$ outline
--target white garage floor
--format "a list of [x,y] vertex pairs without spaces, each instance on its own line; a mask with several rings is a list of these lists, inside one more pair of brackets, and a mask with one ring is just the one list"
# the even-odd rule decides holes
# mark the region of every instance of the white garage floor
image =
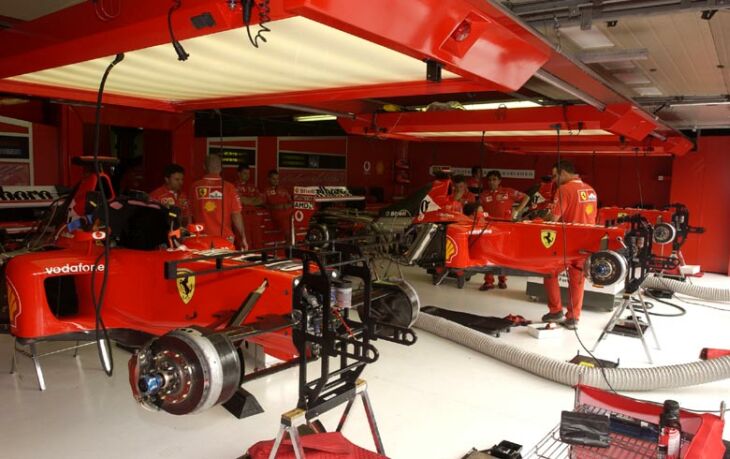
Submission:
[[[69,352],[44,358],[43,362],[48,390],[39,392],[30,360],[19,357],[19,374],[8,375],[12,345],[10,336],[0,336],[0,457],[17,458],[86,458],[239,457],[254,442],[275,437],[281,413],[295,407],[297,395],[296,368],[249,383],[246,389],[255,394],[266,412],[244,420],[236,420],[220,406],[199,415],[180,417],[144,410],[135,403],[128,387],[127,353],[116,348],[114,377],[108,379],[100,368],[94,347],[85,347],[75,360]],[[421,331],[416,345],[407,348],[379,340],[380,360],[364,371],[387,453],[391,458],[457,459],[473,447],[483,449],[505,439],[530,447],[558,422],[561,410],[572,408],[573,390],[545,380]],[[510,313],[537,320],[546,310],[546,306],[526,301],[524,278],[510,278],[508,290],[479,292],[477,277],[459,291],[451,280],[436,288],[430,284],[430,277],[421,271],[409,270],[406,274],[418,288],[423,304],[500,317]],[[660,365],[696,360],[702,347],[730,348],[730,313],[689,305],[687,315],[680,318],[653,318],[663,350],[653,352]],[[686,407],[715,410],[723,398],[730,402],[730,379],[694,387],[632,395],[660,402],[672,397]],[[524,328],[517,328],[500,339],[561,360],[570,360],[580,347],[573,333],[563,329],[560,339],[539,341],[529,336]],[[598,357],[612,359],[620,357],[622,367],[647,366],[639,340],[611,335],[599,348]],[[590,347],[609,318],[609,313],[585,311],[578,332],[585,343]],[[373,447],[361,405],[357,405],[345,430],[345,435],[361,446]],[[730,289],[730,281],[726,276],[708,275],[696,283]],[[325,425],[333,429],[339,417],[340,409],[323,416]],[[730,427],[725,427],[725,438],[730,438]],[[47,343],[42,350],[54,348]]]

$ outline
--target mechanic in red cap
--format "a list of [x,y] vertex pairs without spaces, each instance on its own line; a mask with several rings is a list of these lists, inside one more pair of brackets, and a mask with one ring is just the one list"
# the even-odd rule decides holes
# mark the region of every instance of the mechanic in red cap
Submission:
[[181,213],[180,220],[182,225],[186,225],[189,223],[190,213],[189,202],[186,194],[183,190],[184,168],[174,163],[166,166],[164,170],[164,180],[165,184],[154,190],[149,195],[150,199],[157,201],[168,207],[175,207],[179,208]]
[[249,165],[245,163],[238,166],[238,179],[236,183],[236,187],[242,206],[247,240],[252,248],[259,248],[263,246],[260,230],[261,223],[257,207],[263,206],[264,200],[262,195],[251,179],[251,175]]
[[[520,203],[518,209],[514,211],[515,214],[522,210],[529,202],[529,197],[525,194],[517,190],[500,186],[502,177],[498,170],[490,170],[487,175],[487,179],[488,189],[481,194],[480,199],[481,206],[490,218],[509,220],[513,220],[513,206],[516,202]],[[489,273],[484,275],[484,282],[478,290],[483,291],[489,290],[494,288],[494,278],[493,274]],[[507,289],[506,276],[500,274],[498,286],[501,289]]]
[[272,216],[272,220],[285,236],[288,243],[291,239],[291,226],[292,204],[291,196],[287,190],[279,185],[280,179],[278,171],[273,169],[268,172],[269,185],[264,194],[266,207],[268,208]]
[[238,238],[240,248],[246,250],[248,246],[241,212],[242,208],[238,194],[234,185],[223,180],[221,176],[222,164],[220,156],[211,153],[206,159],[206,166],[207,174],[192,185],[191,200],[192,213],[194,222],[203,224],[208,235],[224,237],[233,243]]
[[[595,224],[597,215],[597,194],[591,186],[583,182],[576,173],[574,165],[570,161],[561,160],[553,166],[552,174],[558,186],[547,220],[568,223]],[[568,264],[567,269],[571,304],[568,307],[568,311],[563,324],[568,330],[577,328],[583,304],[584,290],[583,266],[579,264]],[[542,317],[543,322],[558,322],[564,317],[558,280],[558,272],[552,276],[545,278],[544,283],[548,300],[549,312]]]

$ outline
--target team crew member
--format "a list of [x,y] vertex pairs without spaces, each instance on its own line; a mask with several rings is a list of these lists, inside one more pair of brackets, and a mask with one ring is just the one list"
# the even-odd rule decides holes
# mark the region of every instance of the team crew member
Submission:
[[[546,219],[553,221],[561,221],[567,223],[595,224],[597,213],[597,195],[594,189],[582,181],[575,171],[574,165],[567,161],[560,161],[554,165],[552,174],[558,186],[551,210]],[[582,308],[584,293],[584,282],[581,264],[569,264],[567,268],[571,303],[568,307],[566,318],[563,324],[566,328],[573,329],[577,328]],[[563,318],[560,289],[558,281],[557,272],[553,276],[545,278],[544,284],[547,293],[549,312],[542,317],[543,321],[550,322],[556,322]]]
[[[529,198],[526,194],[511,188],[501,187],[501,175],[499,171],[495,170],[491,170],[487,175],[487,181],[488,189],[480,195],[480,203],[483,209],[491,218],[513,220],[513,206],[515,202],[520,202],[518,209],[515,213],[519,212],[529,202]],[[494,288],[494,275],[489,273],[484,276],[484,282],[478,290],[483,291],[489,290]],[[507,289],[506,276],[500,274],[498,286],[501,289]]]
[[479,194],[483,191],[482,171],[481,167],[477,166],[473,166],[471,169],[471,176],[466,182],[467,187],[469,191],[475,194]]
[[452,181],[454,185],[454,192],[453,199],[455,203],[452,210],[456,211],[463,212],[464,205],[470,202],[474,202],[476,199],[475,195],[468,190],[465,177],[461,175],[456,175]]
[[238,168],[238,179],[236,183],[236,187],[242,206],[247,240],[251,248],[259,248],[263,246],[261,231],[261,220],[257,206],[263,206],[264,200],[260,192],[252,182],[250,175],[250,170],[248,164],[241,164]]
[[241,210],[241,203],[234,185],[223,180],[221,176],[222,164],[220,156],[213,154],[206,157],[206,166],[207,174],[201,179],[193,183],[191,204],[194,223],[202,223],[205,227],[207,234],[212,235],[219,235],[233,242],[237,237],[240,242],[240,247],[245,251],[248,247]]
[[277,226],[284,234],[287,241],[291,241],[291,229],[292,201],[290,194],[285,188],[279,186],[280,178],[277,170],[270,170],[268,173],[269,186],[264,193],[266,206],[270,211],[273,220]]
[[181,166],[173,163],[166,166],[164,170],[164,180],[165,184],[154,190],[150,194],[150,199],[157,201],[168,207],[176,207],[180,209],[181,215],[181,222],[184,226],[189,222],[190,214],[189,202],[186,194],[183,190],[184,170]]

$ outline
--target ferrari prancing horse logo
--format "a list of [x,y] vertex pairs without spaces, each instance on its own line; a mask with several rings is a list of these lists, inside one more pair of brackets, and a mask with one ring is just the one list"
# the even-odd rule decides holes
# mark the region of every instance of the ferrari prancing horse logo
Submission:
[[191,300],[194,294],[195,288],[195,277],[190,269],[178,269],[177,273],[178,275],[185,274],[191,274],[176,279],[177,289],[180,297],[184,304],[188,304]]
[[545,248],[551,248],[555,242],[556,238],[556,231],[552,230],[541,230],[540,237],[541,241]]

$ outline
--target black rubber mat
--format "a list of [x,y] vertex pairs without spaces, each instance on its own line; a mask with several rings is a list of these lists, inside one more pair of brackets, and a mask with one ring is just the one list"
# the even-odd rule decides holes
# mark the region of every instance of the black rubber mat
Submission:
[[483,333],[498,337],[502,332],[509,332],[511,327],[514,325],[512,321],[502,318],[487,316],[482,316],[439,308],[434,306],[426,306],[421,309],[421,313],[426,313],[458,323],[467,327]]

